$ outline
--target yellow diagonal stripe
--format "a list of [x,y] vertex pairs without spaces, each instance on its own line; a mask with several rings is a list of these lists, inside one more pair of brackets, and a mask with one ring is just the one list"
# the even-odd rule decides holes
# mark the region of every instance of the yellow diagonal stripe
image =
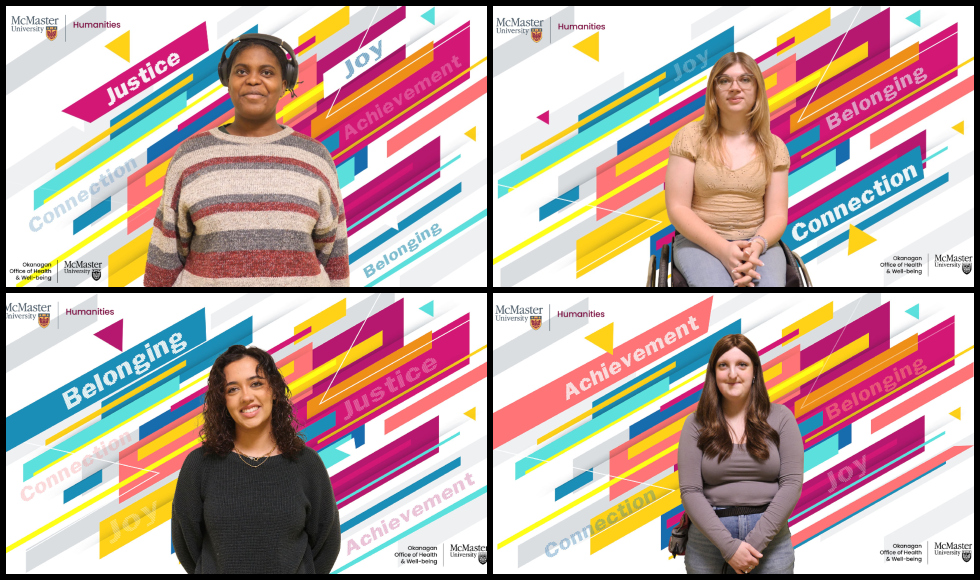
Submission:
[[46,440],[44,445],[49,445],[84,424],[128,400],[137,394],[149,388],[155,384],[186,366],[186,361],[182,361],[177,365],[173,366],[157,376],[149,380],[142,386],[134,390],[122,397],[97,410],[89,415],[60,431]]
[[[587,206],[582,208],[549,226],[494,258],[493,263],[495,264],[503,260],[555,230],[591,210],[592,208]],[[593,205],[597,205],[645,178],[661,168],[660,163],[658,165],[644,172],[640,175],[619,186],[610,192],[595,201]],[[706,77],[702,77],[667,98],[660,101],[655,107],[661,106],[691,88],[704,81]]]
[[804,369],[769,390],[771,400],[777,400],[787,393],[821,374],[830,370],[861,352],[869,348],[869,335],[866,334]]
[[291,361],[283,366],[279,368],[280,374],[285,377],[295,372],[295,361]]
[[653,79],[647,82],[612,102],[539,144],[521,154],[521,160],[523,160],[588,123],[631,99],[637,95],[645,91],[666,78],[666,71]]
[[311,49],[317,44],[328,38],[349,24],[350,6],[346,6],[341,9],[324,20],[311,29],[299,36],[297,45],[301,45],[311,38],[316,37],[316,41],[301,52],[296,54],[301,54],[307,50]]
[[[68,163],[100,141],[126,125],[131,121],[141,115],[189,84],[193,79],[193,75],[188,75],[188,77],[182,80],[161,94],[108,128],[80,147],[62,159],[56,162],[55,169],[58,169]],[[55,193],[56,195],[71,185],[71,184]]]
[[308,328],[312,329],[308,334],[294,341],[294,345],[305,339],[310,337],[335,322],[346,316],[346,298],[345,298],[325,309],[316,315],[302,322],[294,327],[294,336]]
[[815,88],[821,82],[826,82],[856,64],[868,58],[868,43],[866,42],[861,45],[793,84],[774,96],[769,98],[770,110],[777,110],[802,94]]
[[379,348],[383,345],[383,332],[379,332],[359,343],[347,352],[338,355],[324,365],[302,377],[290,385],[290,389],[293,395],[301,393],[309,388],[327,374],[338,372]]
[[774,377],[779,376],[782,372],[782,364],[781,362],[767,370],[763,371],[763,377],[764,381],[770,381]]
[[[628,215],[621,215],[577,241],[576,250],[576,277],[580,277],[615,257],[670,225],[669,217],[664,206],[664,197],[661,193],[633,208]],[[604,239],[608,240],[595,250],[587,254],[579,247],[578,242],[593,236],[593,241]]]
[[[150,204],[158,200],[162,194],[162,190],[152,195],[132,209],[111,222],[102,228],[74,246],[69,250],[47,264],[46,268],[52,268],[56,262],[60,262],[92,241],[121,223],[129,217]],[[33,274],[17,283],[17,287],[21,287],[36,279],[37,274]]]
[[190,419],[179,425],[170,431],[147,444],[137,450],[137,460],[139,461],[161,448],[185,435],[195,429],[203,427],[202,414],[197,413]]
[[117,250],[109,254],[108,261],[108,273],[111,279],[115,274],[141,256],[146,254],[148,251],[152,229],[136,237],[129,241]]
[[297,98],[284,107],[276,117],[281,118],[285,122],[289,121],[323,98],[324,94],[324,88],[322,83],[320,83]]
[[[615,175],[619,176],[649,158],[669,147],[669,146],[680,129],[678,129],[639,151],[628,157],[616,165],[615,170]],[[703,115],[694,120],[695,122],[703,118]]]
[[[42,526],[33,532],[6,547],[7,553],[44,532],[103,499],[144,475],[144,470],[134,474],[125,480],[101,493]],[[149,466],[145,471],[151,471],[201,442],[200,437],[191,442]]]
[[539,445],[550,438],[582,420],[598,412],[640,388],[660,376],[676,367],[676,360],[666,367],[654,373],[613,397],[590,409],[541,437],[536,441]]
[[147,187],[151,186],[154,182],[163,177],[164,177],[171,161],[172,161],[172,157],[166,159],[159,165],[145,174],[145,183]]
[[783,346],[797,339],[824,323],[832,320],[833,316],[833,303],[832,301],[819,308],[797,321],[786,327],[782,331],[782,336],[786,336],[798,328],[800,330],[798,335],[782,343]]
[[[626,517],[618,520],[591,537],[590,542],[590,554],[594,554],[680,505],[681,501],[678,478],[678,473],[674,472],[657,482],[653,487],[654,501],[633,512]],[[649,489],[644,489],[626,500],[632,505],[645,494],[651,493]],[[607,509],[592,519],[590,523],[594,526],[597,520],[601,518],[605,519],[611,510]],[[677,449],[676,445],[671,449]]]
[[177,481],[176,479],[139,499],[99,523],[100,539],[100,559],[119,549],[153,529],[162,525],[172,518],[172,507]]
[[776,53],[782,54],[793,47],[798,45],[805,40],[815,35],[821,31],[829,27],[831,23],[831,11],[828,7],[827,9],[785,33],[777,37],[776,45],[779,46],[791,38],[795,38],[794,43]]
[[680,432],[687,417],[682,418],[628,448],[628,453],[627,458],[632,459],[641,453],[664,440],[668,437],[676,433]]

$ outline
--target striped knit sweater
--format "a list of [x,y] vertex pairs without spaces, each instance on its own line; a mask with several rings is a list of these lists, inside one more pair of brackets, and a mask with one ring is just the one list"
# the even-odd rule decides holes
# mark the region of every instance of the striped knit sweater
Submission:
[[188,139],[179,146],[167,169],[161,203],[154,220],[144,280],[146,286],[349,286],[349,266],[346,219],[335,165],[325,145],[285,126],[280,132],[264,137],[233,136],[216,128]]

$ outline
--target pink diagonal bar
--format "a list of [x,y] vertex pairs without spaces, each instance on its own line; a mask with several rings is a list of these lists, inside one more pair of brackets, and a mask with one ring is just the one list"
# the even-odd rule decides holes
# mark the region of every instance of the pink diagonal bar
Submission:
[[801,531],[792,535],[792,541],[795,547],[799,545],[856,513],[927,472],[969,449],[973,446],[970,445],[965,446],[955,446],[930,459],[865,496],[850,504]]
[[487,377],[487,362],[479,366],[411,406],[388,418],[385,422],[385,434],[389,433],[412,420],[429,411],[445,401]]
[[484,77],[439,107],[399,134],[389,139],[387,153],[389,157],[429,131],[487,93],[487,77]]
[[873,434],[923,406],[968,380],[974,377],[974,362],[970,364],[919,393],[871,420],[871,433]]
[[758,351],[758,353],[760,356],[779,346],[789,340],[793,338],[799,334],[799,327],[792,332]]
[[929,101],[922,104],[905,115],[897,119],[891,123],[872,133],[870,137],[870,147],[873,148],[893,137],[926,118],[974,91],[974,76],[972,75],[962,82],[937,95]]
[[274,354],[283,348],[287,346],[297,340],[305,336],[311,332],[311,328],[308,328],[293,336],[287,339],[281,343],[269,350],[269,354]]
[[774,55],[784,48],[792,45],[795,41],[795,37],[791,38],[755,59],[757,63],[762,62],[768,58]]

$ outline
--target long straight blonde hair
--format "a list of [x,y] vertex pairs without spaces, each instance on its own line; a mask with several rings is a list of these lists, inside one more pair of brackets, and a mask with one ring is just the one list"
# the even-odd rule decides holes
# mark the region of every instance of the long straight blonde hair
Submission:
[[748,114],[750,125],[750,132],[762,155],[758,155],[754,161],[761,161],[764,165],[767,184],[771,176],[777,151],[776,141],[770,130],[770,113],[762,71],[753,58],[742,52],[730,52],[721,57],[715,64],[709,73],[704,115],[701,125],[701,141],[704,153],[709,161],[717,165],[722,165],[722,161],[725,157],[721,136],[720,112],[716,97],[715,78],[735,63],[741,64],[745,70],[755,77],[755,102]]

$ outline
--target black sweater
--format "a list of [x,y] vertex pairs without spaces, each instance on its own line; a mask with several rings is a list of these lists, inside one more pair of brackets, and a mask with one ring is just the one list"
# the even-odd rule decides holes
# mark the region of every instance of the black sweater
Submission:
[[271,456],[259,468],[248,467],[234,451],[223,457],[205,456],[201,447],[187,455],[178,477],[172,511],[172,540],[176,555],[188,573],[330,573],[340,549],[340,526],[338,510],[326,468],[318,455],[308,447],[293,461],[282,455]]

